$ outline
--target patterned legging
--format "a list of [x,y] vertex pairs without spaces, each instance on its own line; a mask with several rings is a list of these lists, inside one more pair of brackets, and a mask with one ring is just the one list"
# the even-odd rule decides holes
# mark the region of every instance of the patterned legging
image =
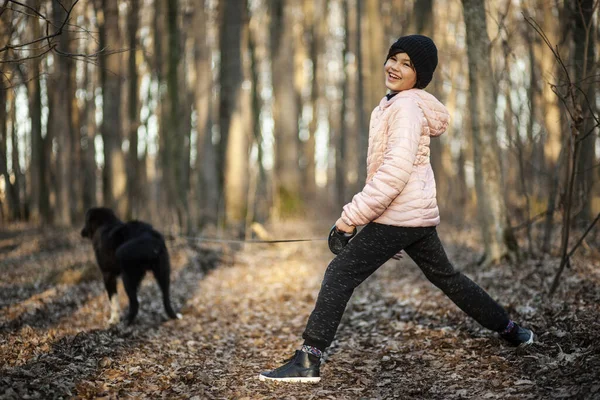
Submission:
[[325,350],[332,342],[347,304],[355,289],[384,263],[401,250],[405,251],[415,262],[433,284],[439,288],[460,308],[483,326],[491,330],[500,331],[506,327],[509,321],[508,313],[479,286],[452,266],[438,237],[436,227],[423,227],[413,228],[392,226],[369,222],[357,235],[331,262],[326,271],[314,310],[311,314],[303,334],[304,344]]

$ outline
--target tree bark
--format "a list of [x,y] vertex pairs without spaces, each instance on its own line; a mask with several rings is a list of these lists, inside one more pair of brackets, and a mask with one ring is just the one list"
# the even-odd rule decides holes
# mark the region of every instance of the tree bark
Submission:
[[293,36],[293,26],[290,6],[286,0],[272,0],[270,4],[271,20],[271,46],[273,90],[274,94],[273,105],[274,134],[275,138],[275,180],[276,210],[280,213],[292,213],[298,210],[300,199],[300,179],[298,153],[298,135],[297,104],[295,90],[289,79],[294,75],[294,64],[292,40]]
[[[29,117],[31,121],[31,158],[29,180],[31,189],[29,205],[30,209],[30,221],[36,224],[49,222],[48,207],[48,189],[44,177],[45,171],[48,167],[46,154],[44,151],[44,140],[42,136],[42,105],[40,75],[41,77],[40,58],[34,58],[28,62],[31,73],[31,78],[27,84],[29,107]],[[32,25],[31,34],[33,38],[39,38],[41,30],[38,22]]]
[[139,0],[131,0],[129,4],[129,11],[127,20],[129,49],[128,56],[128,117],[127,124],[129,132],[129,152],[127,161],[128,167],[128,201],[127,218],[130,219],[137,215],[139,204],[139,193],[141,189],[139,184],[138,129],[140,125],[139,114],[139,107],[138,64],[137,59],[141,57],[140,50],[138,47],[137,34],[139,23]]
[[316,133],[318,122],[320,91],[321,72],[320,62],[322,50],[322,46],[325,40],[326,22],[326,18],[324,18],[326,5],[323,1],[305,0],[304,4],[306,23],[310,32],[309,56],[312,63],[312,74],[310,98],[310,104],[312,117],[308,125],[308,138],[304,144],[304,148],[303,152],[304,158],[303,182],[305,190],[305,196],[307,200],[311,201],[315,199],[316,191],[316,168],[315,159]]
[[211,184],[211,179],[217,176],[212,140],[211,121],[213,77],[211,67],[211,51],[208,45],[208,14],[206,1],[202,0],[194,12],[194,33],[195,37],[194,50],[194,70],[195,74],[194,93],[196,117],[196,152],[197,156],[193,175],[191,179],[193,196],[198,205],[190,209],[197,210],[197,215],[195,219],[196,227],[206,224],[217,224],[218,184]]
[[17,112],[16,108],[17,106],[16,95],[12,95],[10,101],[11,140],[11,168],[13,181],[11,187],[14,207],[13,208],[13,220],[23,220],[25,217],[24,190],[25,183],[20,164],[20,146],[18,138],[18,129]]
[[[247,197],[247,189],[245,185],[248,162],[248,127],[244,125],[243,105],[248,105],[244,98],[248,97],[249,93],[242,90],[244,74],[242,52],[243,40],[242,36],[247,34],[246,11],[246,1],[227,0],[222,5],[220,41],[221,54],[220,77],[221,90],[219,104],[220,143],[219,148],[219,172],[221,176],[220,182],[222,187],[226,214],[225,223],[241,229],[244,221]],[[290,81],[289,86],[294,89]]]
[[9,217],[12,213],[12,200],[10,196],[11,190],[10,191],[11,184],[8,172],[7,141],[7,135],[8,117],[5,106],[8,99],[8,92],[5,88],[5,85],[8,86],[9,82],[4,83],[4,79],[2,79],[2,85],[0,85],[0,104],[4,105],[0,109],[0,175],[4,181],[4,193],[6,194],[7,202],[3,211],[3,215],[10,219]]
[[260,95],[259,86],[261,82],[259,75],[259,59],[257,58],[258,42],[256,29],[250,29],[249,36],[250,69],[252,84],[251,100],[253,116],[252,120],[253,132],[253,139],[257,149],[256,170],[251,172],[255,175],[250,179],[254,186],[249,187],[248,206],[248,212],[246,218],[246,232],[249,232],[248,227],[254,222],[264,222],[268,217],[272,198],[269,194],[271,187],[268,183],[268,178],[264,166],[264,152],[262,144],[263,140],[260,118],[260,114],[263,106],[263,102]]
[[347,194],[351,195],[360,191],[364,185],[364,181],[359,181],[359,176],[358,169],[366,170],[366,166],[361,163],[360,154],[364,151],[361,147],[363,136],[367,136],[366,132],[362,131],[359,125],[359,114],[360,110],[357,98],[358,96],[358,56],[359,52],[358,48],[357,31],[357,0],[344,0],[346,33],[346,45],[347,49],[345,53],[346,73],[346,95],[343,100],[345,104],[344,129],[347,139],[346,169],[348,190]]
[[578,208],[582,211],[572,220],[586,227],[593,218],[592,205],[592,200],[594,181],[594,165],[596,142],[596,136],[593,132],[583,139],[583,136],[594,129],[597,133],[598,129],[593,127],[598,124],[591,114],[596,111],[596,78],[589,79],[597,74],[597,66],[595,60],[595,45],[596,39],[593,12],[594,0],[579,0],[571,3],[575,29],[574,34],[575,47],[573,64],[575,68],[574,80],[581,90],[579,96],[582,107],[584,120],[580,134],[580,155],[577,166],[575,195],[579,200]]
[[81,122],[83,127],[81,140],[82,142],[82,150],[81,169],[83,178],[82,183],[82,200],[84,211],[93,206],[97,205],[96,181],[97,183],[96,174],[97,170],[96,163],[95,139],[97,130],[95,114],[96,110],[94,91],[96,84],[92,69],[93,65],[84,64],[84,81],[85,89],[87,93],[84,107],[82,111],[82,115]]
[[485,256],[484,263],[494,263],[511,254],[505,242],[507,235],[511,236],[504,197],[503,179],[499,156],[500,150],[497,142],[495,114],[496,105],[490,51],[490,43],[487,31],[485,10],[482,2],[475,0],[462,0],[467,40],[467,47],[469,70],[469,81],[471,121],[473,136],[475,180],[479,221],[485,248]]
[[167,165],[167,180],[166,184],[169,195],[169,204],[175,207],[179,227],[184,228],[187,220],[187,184],[186,179],[184,131],[185,126],[183,122],[185,102],[185,93],[180,92],[179,79],[180,81],[179,65],[182,54],[180,47],[181,40],[178,27],[178,0],[168,0],[166,12],[168,35],[168,66],[167,77],[169,113],[169,137],[164,141]]
[[[57,181],[55,211],[55,223],[60,226],[71,226],[71,209],[73,205],[70,190],[72,182],[72,139],[73,131],[71,115],[72,111],[71,82],[70,76],[73,63],[69,58],[55,54],[53,58],[52,89],[48,95],[53,97],[52,107],[49,111],[52,115],[52,124],[50,128],[56,140],[56,159],[57,163],[56,167]],[[52,3],[53,18],[56,29],[62,25],[67,16],[64,8],[69,9],[73,0],[68,0],[61,5],[56,2]],[[69,51],[69,33],[66,27],[58,38],[58,46],[63,51]]]
[[[127,180],[125,158],[121,148],[123,136],[121,126],[121,111],[122,57],[121,53],[100,55],[100,78],[102,89],[103,103],[101,132],[104,146],[103,193],[104,204],[114,209],[118,216],[124,217],[127,212]],[[117,0],[102,0],[102,8],[99,12],[100,46],[108,51],[118,51],[121,47],[121,35],[119,25],[119,12]]]

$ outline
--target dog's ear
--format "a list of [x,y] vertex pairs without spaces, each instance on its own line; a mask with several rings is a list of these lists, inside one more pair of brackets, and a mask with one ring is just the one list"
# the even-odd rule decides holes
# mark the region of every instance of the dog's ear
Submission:
[[85,224],[81,232],[82,237],[92,238],[95,232],[106,220],[110,220],[111,216],[115,216],[112,210],[103,208],[91,208],[87,210],[85,217]]

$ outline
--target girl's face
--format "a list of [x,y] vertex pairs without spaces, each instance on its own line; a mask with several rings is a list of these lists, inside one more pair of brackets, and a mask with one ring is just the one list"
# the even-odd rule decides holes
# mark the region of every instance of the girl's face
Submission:
[[395,93],[413,88],[416,84],[417,76],[413,65],[409,57],[406,53],[397,53],[388,59],[385,64],[384,67],[386,78],[386,87]]

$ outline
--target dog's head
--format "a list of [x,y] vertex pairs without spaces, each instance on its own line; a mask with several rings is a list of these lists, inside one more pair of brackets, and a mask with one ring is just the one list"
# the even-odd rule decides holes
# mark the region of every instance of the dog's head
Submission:
[[119,220],[115,214],[110,208],[100,207],[95,207],[87,210],[85,218],[85,224],[81,232],[82,237],[92,238],[97,230],[105,224],[119,222]]

